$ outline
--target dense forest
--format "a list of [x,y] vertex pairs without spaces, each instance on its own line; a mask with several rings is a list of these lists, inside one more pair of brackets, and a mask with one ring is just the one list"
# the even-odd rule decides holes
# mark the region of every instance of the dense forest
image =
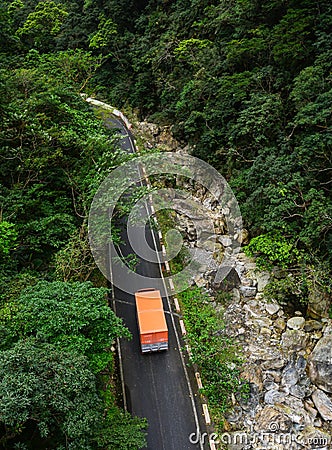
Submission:
[[129,337],[128,332],[107,306],[105,285],[94,265],[87,241],[87,216],[92,198],[103,178],[126,158],[117,145],[115,134],[104,127],[79,94],[84,92],[155,123],[171,126],[174,136],[194,154],[216,167],[229,182],[240,204],[244,220],[252,238],[246,252],[256,256],[259,266],[269,270],[276,265],[284,269],[285,277],[277,279],[271,289],[274,295],[304,305],[318,292],[327,297],[331,294],[332,232],[332,133],[331,126],[332,6],[329,0],[215,0],[118,0],[3,1],[0,6],[0,159],[0,286],[0,448],[134,449],[144,444],[144,422],[132,418],[115,405],[113,342],[117,336]]

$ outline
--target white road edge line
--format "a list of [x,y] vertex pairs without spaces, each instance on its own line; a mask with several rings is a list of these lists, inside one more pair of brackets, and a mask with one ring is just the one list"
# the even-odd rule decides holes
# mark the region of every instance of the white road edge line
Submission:
[[201,380],[200,373],[198,372],[196,372],[195,375],[197,383],[199,389],[203,389],[202,381]]
[[185,336],[187,334],[186,329],[184,323],[184,322],[181,318],[179,321],[182,334],[183,335]]
[[212,450],[216,450],[216,446],[214,441],[210,440],[209,445],[210,445],[210,449]]
[[177,313],[178,312],[182,311],[180,309],[179,303],[177,297],[173,297],[174,302]]
[[210,425],[211,423],[210,415],[208,409],[208,407],[206,403],[205,403],[201,406],[203,406],[203,409],[205,420],[206,425]]

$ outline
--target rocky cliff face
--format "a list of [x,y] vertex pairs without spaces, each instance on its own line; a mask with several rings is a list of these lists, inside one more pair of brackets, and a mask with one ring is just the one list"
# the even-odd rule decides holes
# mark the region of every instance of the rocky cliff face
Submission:
[[[227,334],[235,339],[244,358],[242,377],[248,381],[250,386],[249,401],[244,401],[233,396],[233,408],[226,417],[225,429],[227,430],[220,440],[227,448],[234,450],[247,449],[327,449],[332,447],[332,320],[318,316],[314,319],[303,316],[300,311],[295,311],[292,316],[288,316],[281,305],[274,302],[268,302],[264,295],[264,288],[270,280],[269,273],[257,271],[255,261],[247,258],[243,252],[232,254],[227,276],[220,282],[215,282],[215,275],[223,260],[228,254],[233,241],[227,234],[224,212],[210,201],[207,193],[188,185],[182,187],[188,190],[192,190],[191,194],[206,206],[208,219],[214,222],[214,234],[203,240],[203,244],[198,243],[192,220],[187,218],[185,206],[177,205],[177,226],[184,238],[184,242],[189,251],[194,249],[201,266],[200,273],[193,278],[192,282],[209,292],[211,299],[216,308],[220,307],[213,299],[220,289],[227,289],[231,295],[224,313]],[[169,151],[178,150],[178,145],[166,130],[144,123],[142,127],[145,133],[150,132],[150,146],[161,146]],[[244,229],[237,239],[244,244],[248,242],[248,232]]]

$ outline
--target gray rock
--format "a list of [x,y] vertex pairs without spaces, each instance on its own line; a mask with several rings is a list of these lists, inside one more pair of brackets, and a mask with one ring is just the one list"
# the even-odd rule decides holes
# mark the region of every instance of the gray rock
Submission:
[[330,398],[328,397],[326,393],[319,389],[317,389],[317,390],[313,392],[312,397],[314,403],[318,411],[324,420],[332,421],[332,402]]
[[218,280],[216,276],[213,282],[213,287],[217,289],[220,289],[226,291],[231,291],[232,289],[236,289],[240,286],[241,282],[240,278],[237,271],[236,271],[234,267],[225,265],[221,267],[220,267],[218,271]]
[[265,309],[268,314],[273,315],[277,313],[280,309],[280,306],[276,304],[270,303],[265,305]]
[[298,385],[295,385],[291,386],[289,391],[291,395],[292,395],[297,398],[301,399],[305,398],[306,394],[306,392],[304,388]]
[[272,320],[267,317],[258,317],[254,319],[253,320],[254,324],[255,324],[259,327],[270,327],[272,324]]
[[273,389],[274,390],[278,390],[278,384],[273,381],[268,380],[264,382],[264,386],[265,390],[267,390],[268,391]]
[[311,417],[305,409],[302,400],[291,395],[290,395],[285,398],[283,403],[277,405],[278,410],[282,411],[286,415],[287,415],[297,429],[299,429],[304,426],[312,423]]
[[328,335],[322,337],[318,342],[309,358],[309,376],[313,383],[323,390],[327,392],[332,393],[332,335]]
[[322,330],[323,326],[324,325],[320,322],[315,320],[306,320],[304,326],[304,330],[307,332],[318,331]]
[[285,368],[284,372],[283,372],[281,384],[284,385],[291,386],[295,385],[298,381],[299,377],[298,371],[293,367],[287,367],[289,368]]
[[257,422],[254,428],[255,431],[259,433],[264,432],[277,432],[275,431],[284,432],[288,432],[291,430],[292,424],[288,417],[283,413],[276,408],[272,406],[265,406],[261,413],[257,417]]
[[286,327],[286,323],[284,319],[281,317],[279,317],[274,323],[274,325],[278,330],[283,331],[284,331]]
[[273,389],[267,391],[264,396],[264,401],[266,404],[270,404],[273,405],[273,404],[282,402],[284,400],[285,396],[283,393],[277,390]]
[[220,242],[224,247],[228,247],[232,246],[232,240],[229,236],[225,236],[225,235],[223,236],[218,236],[217,238],[219,243]]
[[304,327],[305,319],[302,317],[297,316],[292,318],[287,321],[287,325],[289,329],[298,330]]
[[255,297],[255,296],[257,292],[257,288],[252,286],[240,286],[240,288],[239,289],[241,294],[245,297]]
[[233,300],[237,303],[240,301],[240,294],[239,289],[234,288],[233,290],[232,288],[232,292],[231,290]]
[[282,338],[281,343],[284,350],[294,352],[306,349],[309,339],[309,337],[304,331],[300,330],[288,329],[282,334]]
[[295,366],[299,373],[304,373],[305,370],[307,366],[307,360],[301,355],[300,355],[297,361]]
[[255,274],[255,275],[257,282],[257,288],[258,292],[262,292],[269,282],[270,280],[270,274],[267,272],[260,272],[256,271]]
[[271,370],[282,369],[285,365],[285,361],[282,357],[278,356],[280,357],[266,361],[263,362],[261,366],[263,370]]

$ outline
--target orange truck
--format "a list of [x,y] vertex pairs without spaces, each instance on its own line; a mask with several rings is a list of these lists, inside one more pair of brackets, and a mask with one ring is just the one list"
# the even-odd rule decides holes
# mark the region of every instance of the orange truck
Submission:
[[164,350],[168,350],[168,331],[160,291],[153,288],[139,289],[135,294],[135,298],[137,315],[138,326],[140,335],[140,341],[142,353]]

